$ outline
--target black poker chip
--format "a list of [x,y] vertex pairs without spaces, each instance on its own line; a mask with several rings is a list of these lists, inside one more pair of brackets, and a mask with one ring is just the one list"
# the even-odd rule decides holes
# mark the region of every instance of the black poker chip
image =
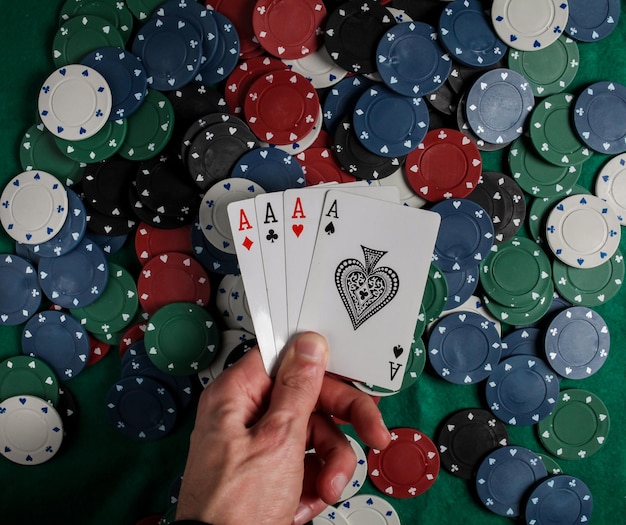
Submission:
[[135,214],[131,215],[106,215],[99,212],[92,207],[89,203],[85,202],[87,225],[88,231],[105,236],[114,237],[126,235],[132,232],[135,228],[138,222]]
[[467,198],[483,207],[490,216],[494,226],[494,244],[499,244],[515,236],[523,224],[526,213],[526,204],[523,191],[513,178],[502,173],[486,171],[482,173],[477,185]]
[[392,0],[391,7],[405,11],[413,20],[427,23],[435,27],[438,27],[439,18],[446,4],[440,0]]
[[228,355],[225,362],[224,366],[224,370],[231,367],[234,364],[240,359],[250,350],[257,344],[257,340],[254,338],[249,340],[242,342],[233,349]]
[[192,122],[185,131],[180,144],[180,157],[185,165],[187,161],[187,153],[191,144],[198,134],[208,127],[218,123],[228,122],[234,120],[239,123],[243,123],[242,120],[228,113],[222,112],[214,112],[212,113],[205,114],[192,121]]
[[338,161],[345,170],[351,175],[362,180],[375,180],[382,179],[390,175],[399,169],[405,160],[405,157],[385,157],[374,154],[365,148],[361,143],[353,131],[351,120],[351,115],[346,115],[338,123],[334,138],[335,142],[333,147]]
[[133,210],[134,215],[138,220],[146,223],[156,228],[165,229],[174,229],[193,222],[195,214],[191,214],[187,217],[171,217],[158,212],[145,205],[139,197],[136,189],[135,182],[128,187],[128,200]]
[[504,58],[493,65],[492,65],[478,69],[461,64],[457,62],[453,62],[451,70],[447,80],[452,90],[459,94],[461,94],[470,88],[476,79],[489,70],[493,69],[506,67],[506,62]]
[[446,115],[455,115],[458,102],[458,96],[450,86],[447,81],[442,84],[440,88],[424,97],[429,105],[429,106]]
[[490,411],[478,408],[462,409],[450,415],[442,422],[435,440],[440,456],[441,466],[453,475],[468,480],[472,478],[485,455],[497,448],[508,445],[509,437],[505,424],[493,415]]
[[69,440],[73,439],[76,435],[78,427],[78,406],[75,398],[68,388],[64,384],[59,390],[59,400],[56,406],[57,411],[61,417],[63,422],[64,440],[64,445],[67,445]]
[[88,165],[85,172],[81,185],[84,201],[96,211],[107,216],[132,217],[132,211],[127,200],[128,187],[135,177],[139,163],[116,156],[102,162]]

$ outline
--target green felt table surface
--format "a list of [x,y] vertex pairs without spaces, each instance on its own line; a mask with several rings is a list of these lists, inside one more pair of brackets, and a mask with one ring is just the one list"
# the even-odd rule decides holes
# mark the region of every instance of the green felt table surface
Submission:
[[[107,420],[104,400],[107,392],[121,372],[118,353],[115,347],[103,360],[67,382],[66,386],[77,400],[79,425],[74,435],[69,436],[58,455],[43,465],[25,468],[0,457],[0,525],[45,523],[52,524],[117,525],[134,524],[142,517],[165,512],[169,486],[183,470],[194,413],[193,409],[186,412],[173,435],[156,442],[140,443],[129,440],[116,431]],[[51,52],[53,36],[58,26],[58,16],[63,0],[3,0],[0,15],[0,187],[21,171],[18,154],[21,136],[37,119],[37,95],[41,84],[54,69]],[[608,324],[611,335],[611,351],[605,366],[596,374],[584,380],[563,380],[562,386],[588,389],[604,399],[611,416],[611,429],[606,444],[597,454],[580,461],[559,461],[565,473],[581,477],[589,486],[594,496],[593,524],[624,524],[626,512],[626,412],[624,408],[626,371],[626,289],[609,303],[597,308]],[[427,371],[412,389],[381,401],[380,407],[389,427],[410,426],[433,436],[443,418],[456,409],[484,406],[483,386],[455,386]],[[489,512],[476,500],[472,484],[441,471],[435,485],[425,494],[410,500],[389,499],[398,510],[403,524],[505,524],[511,521]],[[591,44],[580,44],[580,71],[569,91],[576,93],[594,81],[611,80],[626,84],[626,20],[624,16],[614,33],[604,40]],[[20,327],[0,327],[0,359],[20,354]],[[545,453],[538,439],[535,428],[508,426],[511,443]],[[585,163],[580,183],[590,190],[601,166],[610,158],[597,153]],[[483,154],[484,169],[507,172],[505,152]],[[112,259],[136,273],[139,267],[130,244]],[[3,230],[0,234],[0,253],[14,253],[14,244]],[[368,481],[363,491],[381,495]],[[626,239],[622,239],[621,250],[626,254]]]

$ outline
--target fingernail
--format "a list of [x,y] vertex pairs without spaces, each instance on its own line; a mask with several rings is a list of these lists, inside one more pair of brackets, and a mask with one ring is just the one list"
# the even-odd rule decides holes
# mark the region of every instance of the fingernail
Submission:
[[331,486],[338,500],[341,497],[342,493],[346,486],[348,482],[348,478],[343,474],[339,474],[333,478],[331,482]]
[[305,333],[298,337],[295,349],[296,353],[313,362],[319,362],[325,360],[326,356],[326,347],[321,338],[314,334]]
[[304,524],[312,518],[312,512],[310,507],[301,503],[298,507],[295,514],[294,519],[294,524],[299,525]]

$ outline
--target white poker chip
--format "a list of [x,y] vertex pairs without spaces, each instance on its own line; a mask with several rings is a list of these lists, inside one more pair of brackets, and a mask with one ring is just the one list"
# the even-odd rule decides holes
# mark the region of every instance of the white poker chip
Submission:
[[346,76],[348,72],[344,69],[337,65],[331,57],[324,45],[317,49],[317,50],[310,54],[301,58],[295,59],[283,59],[282,61],[294,71],[302,75],[310,81],[315,89],[326,88],[336,84]]
[[345,435],[355,453],[357,460],[356,468],[350,480],[344,489],[338,501],[344,501],[356,495],[361,489],[367,478],[368,469],[367,466],[367,457],[362,447],[352,436]]
[[65,222],[68,214],[68,196],[64,185],[55,177],[48,172],[32,170],[23,172],[13,178],[5,187],[0,198],[0,220],[7,233],[15,240],[22,243],[31,245],[40,244],[51,239],[58,233]]
[[60,416],[54,407],[38,397],[27,395],[22,395],[9,398],[0,403],[0,454],[13,462],[24,465],[36,465],[44,463],[50,459],[58,452],[63,440],[63,424]]
[[569,4],[561,0],[494,0],[491,9],[491,17],[494,29],[499,37],[508,45],[513,48],[524,51],[532,51],[545,48],[556,41],[566,26],[569,15]]
[[398,514],[391,504],[384,499],[374,495],[358,495],[341,503],[339,507],[347,519],[350,525],[401,525]]
[[614,157],[603,166],[596,180],[595,189],[596,196],[606,201],[616,214],[621,224],[626,226],[626,152]]
[[224,276],[220,282],[216,296],[216,305],[227,327],[233,329],[243,329],[250,333],[254,333],[254,329],[241,275],[233,275],[229,274]]
[[47,78],[40,90],[38,101],[39,114],[44,125],[54,135],[64,139],[77,141],[91,137],[101,130],[107,122],[113,105],[110,87],[104,77],[95,70],[87,66],[76,64],[69,64],[58,69]]
[[371,180],[371,186],[393,186],[398,187],[400,203],[404,205],[416,208],[423,208],[427,202],[427,201],[415,193],[409,185],[407,181],[404,169],[405,164],[403,162],[403,165],[390,175],[381,179]]
[[341,509],[331,506],[326,507],[319,515],[314,518],[311,522],[312,525],[350,525],[348,521],[341,510]]
[[234,350],[242,343],[254,340],[255,335],[240,329],[232,329],[221,332],[220,345],[216,356],[208,368],[201,370],[198,375],[201,385],[205,388],[214,381],[224,371],[228,359],[232,351]]
[[577,268],[594,268],[608,261],[615,253],[619,246],[621,231],[620,221],[607,202],[598,197],[591,195],[573,195],[562,200],[553,209],[548,216],[546,224],[546,239],[551,250],[559,260],[568,265]]
[[206,238],[213,246],[222,251],[231,254],[236,254],[227,208],[230,203],[254,197],[265,192],[263,188],[247,179],[241,178],[229,178],[214,184],[205,194],[200,205],[199,214],[199,223]]

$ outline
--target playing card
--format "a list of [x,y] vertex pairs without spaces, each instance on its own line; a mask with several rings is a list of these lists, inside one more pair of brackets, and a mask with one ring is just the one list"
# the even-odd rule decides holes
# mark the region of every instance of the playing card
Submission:
[[391,390],[398,390],[401,386],[441,218],[436,213],[330,189],[326,194],[299,320],[296,331],[314,330],[322,334],[328,339],[330,350],[327,369],[331,372]]

